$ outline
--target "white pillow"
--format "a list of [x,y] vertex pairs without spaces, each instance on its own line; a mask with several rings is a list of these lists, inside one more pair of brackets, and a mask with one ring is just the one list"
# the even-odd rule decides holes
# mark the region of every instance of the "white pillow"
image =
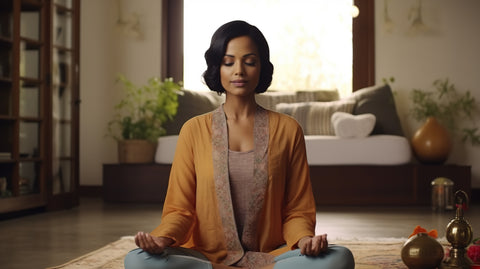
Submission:
[[336,136],[343,138],[360,138],[369,136],[373,129],[375,125],[376,119],[375,115],[369,113],[365,114],[355,115],[343,112],[336,112],[332,114],[331,120],[334,130]]

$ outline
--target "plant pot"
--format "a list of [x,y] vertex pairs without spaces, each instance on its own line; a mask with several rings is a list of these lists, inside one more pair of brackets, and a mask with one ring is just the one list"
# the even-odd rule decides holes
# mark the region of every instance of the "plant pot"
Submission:
[[118,142],[118,157],[119,163],[151,163],[154,161],[154,157],[156,148],[156,144],[146,140],[122,140]]
[[415,155],[421,163],[430,164],[443,164],[447,159],[451,151],[452,143],[449,132],[433,117],[428,117],[424,125],[417,130],[411,140],[412,147]]
[[401,252],[401,256],[402,260],[406,266],[410,269],[433,269],[438,267],[442,261],[444,257],[444,251],[442,245],[435,239],[431,237],[426,233],[419,233],[407,240],[402,248]]

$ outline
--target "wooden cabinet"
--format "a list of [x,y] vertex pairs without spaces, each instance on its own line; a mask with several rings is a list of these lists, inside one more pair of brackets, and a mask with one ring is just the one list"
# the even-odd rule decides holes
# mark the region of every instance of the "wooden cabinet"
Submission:
[[158,164],[103,164],[103,185],[102,190],[104,200],[108,202],[156,202],[163,203],[166,195],[171,167],[169,164]]
[[[406,164],[389,166],[371,165],[344,165],[322,166],[311,166],[310,169],[312,186],[316,204],[320,206],[335,205],[370,205],[379,206],[386,205],[407,206],[411,205],[422,206],[430,205],[431,199],[431,181],[438,177],[446,177],[454,181],[454,190],[465,190],[470,197],[471,191],[471,166]],[[103,196],[105,201],[114,202],[164,202],[167,188],[171,165],[167,164],[103,164]]]
[[0,5],[0,213],[9,212],[38,207],[46,207],[50,209],[71,207],[78,204],[78,105],[79,13],[79,0],[1,0]]
[[317,205],[429,205],[431,202],[431,181],[438,177],[447,177],[453,181],[455,191],[460,189],[466,191],[469,196],[471,193],[471,167],[467,166],[447,164],[448,165],[436,165],[407,164],[403,165],[382,166],[366,165],[311,166],[310,169],[313,191]]

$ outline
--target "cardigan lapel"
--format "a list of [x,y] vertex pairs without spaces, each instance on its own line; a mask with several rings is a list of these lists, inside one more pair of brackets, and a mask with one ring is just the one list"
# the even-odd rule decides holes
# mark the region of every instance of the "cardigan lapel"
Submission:
[[212,121],[212,143],[213,165],[213,170],[218,208],[220,216],[222,221],[227,250],[227,256],[223,262],[225,265],[232,265],[241,259],[244,254],[243,248],[239,239],[236,226],[234,215],[230,188],[228,166],[228,132],[226,118],[222,105],[213,112]]
[[[228,255],[224,261],[224,264],[230,265],[239,261],[244,256],[244,251],[238,235],[233,208],[232,201],[229,178],[228,163],[228,133],[226,117],[222,105],[213,112],[212,121],[212,144],[213,164],[215,187],[218,204],[219,213],[222,221]],[[269,138],[268,133],[268,112],[264,109],[258,106],[255,114],[254,127],[254,177],[255,185],[249,205],[249,213],[246,217],[242,240],[248,249],[253,250],[258,250],[256,227],[257,220],[264,203],[264,197],[267,186],[268,178],[268,164],[267,159],[268,142]]]
[[251,199],[249,202],[248,211],[249,213],[246,217],[244,230],[242,236],[242,240],[247,249],[254,251],[259,251],[259,248],[257,240],[257,221],[261,210],[264,204],[264,199],[268,181],[268,147],[269,135],[268,112],[260,106],[257,106],[257,110],[255,115],[254,128],[254,186],[252,192]]

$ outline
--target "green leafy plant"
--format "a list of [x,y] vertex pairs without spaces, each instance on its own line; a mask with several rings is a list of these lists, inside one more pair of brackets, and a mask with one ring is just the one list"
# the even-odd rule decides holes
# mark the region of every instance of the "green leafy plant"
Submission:
[[178,103],[178,95],[182,93],[182,82],[174,82],[172,78],[166,78],[163,82],[157,77],[153,77],[149,79],[147,84],[142,86],[138,86],[134,84],[123,75],[118,75],[117,83],[123,83],[124,97],[114,108],[116,113],[113,120],[108,123],[108,135],[118,140],[124,140],[135,139],[148,140],[155,143],[159,136],[165,135],[166,131],[163,125],[168,121],[172,120],[177,113]]
[[420,89],[413,89],[410,96],[413,103],[411,111],[412,117],[419,122],[423,122],[429,117],[434,117],[451,132],[453,136],[460,136],[463,143],[469,141],[473,145],[480,145],[480,135],[474,121],[479,111],[478,110],[475,98],[471,95],[470,91],[460,92],[452,82],[451,84],[447,78],[443,80],[436,80],[432,83],[435,89],[431,91],[427,91]]
[[390,84],[395,82],[395,78],[392,76],[388,78],[383,77],[385,78],[382,78],[383,83],[387,85],[391,85]]

